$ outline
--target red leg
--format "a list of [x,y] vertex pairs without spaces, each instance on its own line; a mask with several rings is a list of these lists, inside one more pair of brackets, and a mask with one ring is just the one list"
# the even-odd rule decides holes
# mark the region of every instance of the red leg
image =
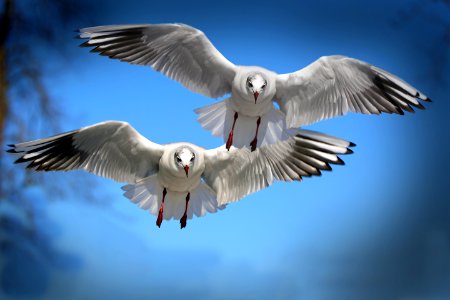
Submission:
[[250,144],[251,148],[251,151],[255,151],[256,149],[257,144],[257,140],[258,132],[261,121],[261,117],[258,117],[257,124],[256,133],[254,138]]
[[234,117],[234,119],[231,131],[230,130],[229,136],[227,140],[226,147],[227,150],[229,150],[233,142],[233,136],[235,124],[237,120],[238,116],[238,114],[239,113],[235,112]]
[[183,216],[180,220],[181,228],[182,230],[185,226],[186,228],[187,219],[187,215],[188,203],[190,199],[190,194],[189,191],[186,197],[185,211]]
[[163,219],[163,215],[164,203],[165,197],[167,193],[167,191],[165,187],[163,191],[163,196],[161,206],[159,211],[158,216],[156,223],[157,226],[160,227]]

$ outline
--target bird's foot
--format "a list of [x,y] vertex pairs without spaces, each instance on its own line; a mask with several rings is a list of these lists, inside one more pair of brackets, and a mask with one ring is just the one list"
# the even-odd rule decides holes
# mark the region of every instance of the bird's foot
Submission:
[[157,218],[156,225],[160,228],[161,225],[163,220],[163,215],[164,205],[165,197],[167,193],[167,191],[165,187],[163,191],[163,196],[160,209],[159,210],[158,216]]
[[257,124],[255,136],[251,143],[250,142],[251,150],[252,152],[256,150],[257,144],[257,139],[259,128],[261,121],[261,117],[258,117],[257,122]]
[[187,217],[186,212],[180,220],[180,228],[182,229],[186,227],[187,221]]
[[157,222],[156,220],[156,225],[160,228],[163,218],[163,210],[161,207],[158,214]]
[[185,210],[183,216],[180,220],[181,229],[185,228],[187,223],[187,213],[188,205],[190,198],[190,193],[189,191],[186,197]]
[[252,152],[256,150],[257,144],[257,138],[255,135],[255,137],[250,144],[251,148],[251,150]]
[[230,131],[226,144],[226,149],[229,151],[233,143],[233,139],[234,129],[236,122],[238,118],[238,113],[236,112],[235,111],[234,118],[231,131]]

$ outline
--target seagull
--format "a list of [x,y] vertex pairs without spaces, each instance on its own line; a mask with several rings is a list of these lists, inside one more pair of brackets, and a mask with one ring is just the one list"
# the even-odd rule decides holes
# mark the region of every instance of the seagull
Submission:
[[138,25],[117,25],[92,27],[80,29],[79,37],[86,40],[81,46],[92,47],[92,51],[111,58],[135,64],[148,66],[179,82],[190,90],[213,98],[217,98],[227,94],[232,94],[224,100],[196,110],[200,124],[214,135],[223,137],[227,150],[233,145],[239,147],[250,146],[252,151],[263,145],[286,139],[295,134],[295,128],[352,112],[369,114],[414,112],[413,108],[425,109],[420,101],[431,101],[428,97],[396,76],[380,68],[359,60],[340,55],[324,56],[302,69],[292,73],[279,74],[261,67],[235,65],[225,58],[214,46],[202,31],[184,24],[142,24]]
[[345,164],[337,155],[353,153],[350,148],[355,144],[338,138],[307,130],[298,130],[295,135],[284,141],[264,146],[253,152],[249,149],[232,147],[228,150],[223,146],[208,150],[190,143],[174,143],[162,145],[152,142],[144,137],[126,122],[116,121],[107,121],[50,137],[11,145],[7,152],[20,156],[14,163],[28,163],[27,168],[37,171],[57,171],[82,170],[126,184],[123,188],[125,197],[157,217],[156,224],[159,228],[164,220],[179,219],[181,228],[195,215],[199,217],[225,208],[228,203],[237,201],[243,197],[270,185],[275,181],[300,181],[304,177],[321,175],[321,170],[331,170],[330,164]]

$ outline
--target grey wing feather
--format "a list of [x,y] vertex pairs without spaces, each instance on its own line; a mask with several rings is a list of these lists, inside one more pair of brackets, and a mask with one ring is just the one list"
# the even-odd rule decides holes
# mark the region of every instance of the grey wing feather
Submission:
[[93,27],[80,29],[80,38],[89,39],[81,46],[93,47],[92,51],[111,58],[135,64],[150,66],[154,69],[179,82],[192,91],[200,93],[210,97],[217,98],[231,91],[231,86],[236,70],[235,65],[230,62],[213,46],[204,33],[197,29],[183,24],[143,24],[141,25],[118,25]]
[[143,137],[132,127],[128,123],[115,121],[108,121],[61,134],[52,137],[11,145],[12,149],[7,151],[20,156],[15,163],[28,163],[27,168],[33,169],[37,171],[66,171],[78,169],[82,169],[100,176],[123,182],[132,182],[150,175],[156,172],[158,168],[158,163],[163,151],[163,146],[154,143]]
[[216,191],[220,205],[239,200],[240,198],[269,186],[275,181],[287,181],[300,180],[305,177],[321,174],[321,170],[331,170],[330,164],[344,164],[337,154],[348,154],[353,152],[348,147],[354,146],[354,144],[338,138],[307,130],[299,130],[296,135],[285,141],[261,147],[253,152],[246,148],[239,149],[233,148],[228,152],[224,147],[205,151],[205,157],[206,167],[204,173],[204,181]]
[[429,98],[410,85],[394,75],[386,71],[362,61],[342,56],[324,56],[303,69],[289,74],[282,74],[277,76],[277,91],[276,98],[281,110],[286,114],[288,128],[297,127],[310,124],[318,121],[353,112],[368,114],[393,113],[404,114],[404,111],[414,112],[413,107],[424,109],[422,104],[417,100],[430,101]]

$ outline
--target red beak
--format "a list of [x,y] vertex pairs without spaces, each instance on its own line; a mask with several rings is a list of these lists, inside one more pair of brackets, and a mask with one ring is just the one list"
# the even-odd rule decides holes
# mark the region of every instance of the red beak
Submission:
[[259,95],[259,93],[258,92],[254,92],[255,105],[257,100],[257,99]]
[[189,167],[187,164],[184,168],[186,175],[186,177],[188,177]]

